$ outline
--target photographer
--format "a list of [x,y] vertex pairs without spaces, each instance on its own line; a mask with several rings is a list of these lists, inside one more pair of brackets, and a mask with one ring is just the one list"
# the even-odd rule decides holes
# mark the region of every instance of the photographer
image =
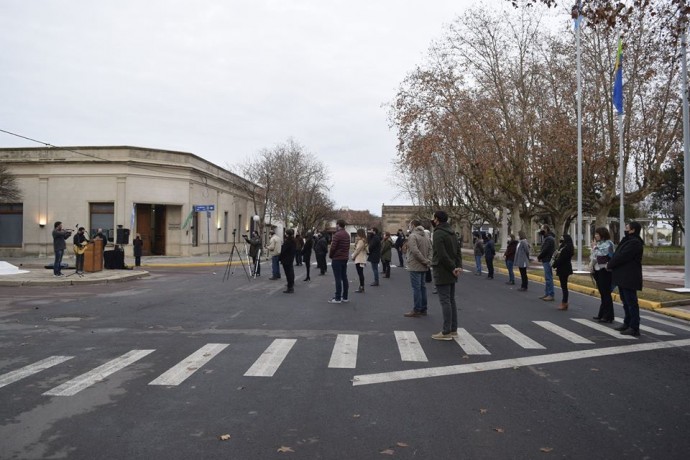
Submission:
[[54,229],[52,232],[55,256],[54,265],[53,263],[54,276],[58,277],[63,276],[61,269],[62,260],[66,246],[66,239],[71,236],[71,230],[63,230],[62,222],[58,221],[54,223]]
[[252,259],[252,263],[251,272],[252,276],[260,276],[260,260],[261,240],[258,231],[252,231],[250,239],[247,235],[242,235],[246,243],[250,245],[249,251],[249,255]]

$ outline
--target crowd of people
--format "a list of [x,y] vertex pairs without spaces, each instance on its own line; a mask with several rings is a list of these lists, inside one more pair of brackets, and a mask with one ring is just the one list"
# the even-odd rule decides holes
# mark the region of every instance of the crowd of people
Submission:
[[[448,222],[448,215],[443,211],[437,211],[431,220],[412,219],[406,230],[399,229],[394,239],[389,232],[380,232],[378,228],[358,228],[351,250],[351,236],[346,230],[346,222],[341,219],[336,222],[336,230],[330,238],[327,232],[307,232],[303,237],[292,229],[286,229],[282,238],[272,229],[269,241],[264,249],[271,258],[272,272],[271,280],[281,279],[281,265],[287,282],[285,293],[294,293],[294,266],[306,265],[306,276],[303,281],[310,282],[311,254],[315,255],[318,274],[324,276],[328,272],[326,254],[331,260],[331,267],[335,282],[335,292],[329,302],[336,304],[349,302],[348,262],[354,263],[358,285],[352,293],[365,294],[367,266],[371,269],[372,282],[369,287],[379,287],[379,263],[383,278],[390,278],[393,249],[398,253],[398,267],[405,268],[408,273],[412,295],[412,309],[404,313],[405,317],[416,318],[428,315],[429,301],[427,284],[432,284],[443,314],[442,330],[431,337],[437,340],[453,340],[457,335],[457,312],[455,286],[462,271],[461,240]],[[630,222],[625,228],[626,235],[616,248],[607,229],[601,226],[595,230],[591,248],[590,270],[600,295],[600,307],[594,321],[612,323],[614,319],[612,291],[618,287],[625,314],[622,327],[616,328],[626,335],[639,336],[639,309],[637,291],[642,289],[642,272],[641,263],[644,245],[640,236],[641,226],[636,222]],[[541,266],[544,282],[544,294],[539,298],[547,303],[555,300],[554,270],[558,279],[562,297],[558,310],[567,311],[569,306],[568,280],[573,273],[572,259],[575,251],[572,237],[567,234],[561,235],[558,242],[550,226],[545,224],[540,229],[540,248],[534,257]],[[503,256],[508,276],[507,285],[516,285],[515,266],[520,274],[520,286],[517,291],[526,292],[529,286],[527,273],[533,258],[533,249],[524,231],[519,231],[517,239],[513,234],[508,235],[506,247]],[[473,247],[475,262],[474,275],[483,276],[482,261],[487,267],[487,280],[494,280],[495,268],[496,244],[492,235],[476,232]],[[257,232],[253,232],[251,238],[244,236],[250,247],[248,253],[252,260],[252,275],[260,277],[261,240]]]

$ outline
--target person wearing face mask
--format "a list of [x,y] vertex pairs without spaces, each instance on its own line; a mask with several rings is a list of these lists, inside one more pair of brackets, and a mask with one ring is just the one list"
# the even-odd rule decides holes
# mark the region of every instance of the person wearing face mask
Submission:
[[538,261],[542,262],[544,272],[545,286],[545,294],[539,299],[546,301],[553,301],[555,293],[553,279],[553,272],[551,262],[552,257],[556,249],[555,244],[555,238],[550,228],[547,224],[543,224],[540,234],[544,237],[541,248],[541,252],[538,256]]
[[432,223],[434,227],[432,242],[432,256],[431,260],[433,279],[437,289],[443,315],[443,325],[441,331],[431,336],[433,340],[451,341],[458,336],[457,327],[458,327],[457,310],[455,295],[455,286],[462,271],[461,251],[454,233],[448,221],[448,216],[446,212],[439,210],[434,213]]
[[568,301],[569,297],[568,284],[568,278],[573,272],[571,260],[574,254],[574,245],[570,235],[564,234],[561,239],[557,257],[554,255],[555,259],[553,263],[553,267],[556,271],[560,284],[562,292],[562,301],[558,309],[563,311],[568,309]]
[[622,239],[611,258],[606,265],[607,269],[612,271],[612,281],[618,287],[625,314],[623,325],[616,328],[622,335],[639,336],[640,320],[637,291],[642,289],[643,280],[642,275],[642,259],[644,248],[644,243],[640,236],[641,226],[638,222],[633,221],[625,226],[626,236]]
[[599,311],[597,316],[592,319],[602,322],[612,323],[614,319],[614,315],[613,302],[611,294],[612,289],[611,285],[612,279],[611,272],[606,269],[607,264],[614,253],[614,246],[609,232],[606,227],[600,227],[595,229],[591,252],[591,259],[592,275],[595,281],[601,300]]

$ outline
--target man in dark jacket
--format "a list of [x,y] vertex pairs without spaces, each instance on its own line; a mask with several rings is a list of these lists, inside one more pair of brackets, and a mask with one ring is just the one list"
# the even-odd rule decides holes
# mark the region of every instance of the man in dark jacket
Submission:
[[379,271],[378,266],[381,259],[381,240],[378,228],[373,227],[369,236],[368,241],[368,248],[369,254],[367,259],[371,264],[374,277],[374,281],[370,286],[379,286]]
[[625,313],[623,325],[616,328],[623,335],[639,336],[640,317],[637,291],[642,289],[642,260],[644,244],[640,236],[641,226],[638,222],[632,221],[624,227],[626,235],[620,242],[611,259],[607,264],[607,269],[612,271],[612,284],[618,286]]
[[249,244],[249,255],[252,259],[251,274],[256,277],[260,275],[260,255],[262,244],[258,231],[254,230],[251,234],[251,238],[246,235],[242,235],[247,244]]
[[434,229],[432,241],[432,271],[443,313],[443,328],[441,332],[432,335],[432,339],[451,341],[457,334],[457,308],[455,298],[455,286],[458,277],[462,271],[462,266],[460,250],[455,234],[448,221],[448,214],[440,210],[435,212],[432,222]]
[[403,268],[404,266],[403,253],[402,249],[406,239],[405,235],[402,229],[399,229],[397,233],[395,242],[394,246],[398,254],[399,260],[399,267]]
[[318,234],[314,248],[314,252],[316,257],[317,267],[320,271],[320,276],[324,276],[327,271],[327,264],[326,259],[328,252],[328,242],[325,232]]
[[294,229],[287,229],[285,232],[286,237],[282,244],[279,259],[283,267],[287,282],[287,288],[283,293],[294,293],[294,268],[293,264],[295,259],[296,248],[296,244],[294,236]]
[[553,301],[555,296],[553,277],[553,272],[551,262],[552,257],[556,249],[555,237],[550,228],[547,224],[544,224],[540,232],[544,239],[543,240],[540,253],[538,256],[538,261],[542,262],[544,272],[545,284],[545,295],[539,298],[545,301]]
[[335,280],[335,292],[334,296],[328,303],[335,303],[348,302],[348,294],[349,284],[347,276],[347,263],[349,258],[350,242],[350,236],[345,229],[346,223],[342,218],[337,221],[337,230],[333,236],[329,253],[331,260],[331,264]]

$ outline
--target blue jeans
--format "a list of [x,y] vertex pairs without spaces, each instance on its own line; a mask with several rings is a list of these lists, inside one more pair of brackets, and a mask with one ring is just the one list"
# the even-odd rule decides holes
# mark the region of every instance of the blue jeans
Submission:
[[280,270],[280,266],[279,255],[276,255],[272,256],[272,277],[275,278],[281,278]]
[[509,282],[513,283],[515,282],[515,278],[513,266],[514,266],[514,261],[512,260],[506,260],[506,265],[508,272],[509,278]]
[[57,275],[61,273],[61,266],[62,260],[64,253],[64,249],[59,249],[61,250],[55,250],[55,258],[53,266],[54,274],[55,275]]
[[372,262],[371,264],[374,277],[374,283],[378,284],[379,282],[379,274],[378,263],[374,263]]
[[619,287],[619,291],[625,314],[623,323],[634,330],[639,330],[640,324],[639,306],[638,302],[637,291],[634,289],[628,289]]
[[427,311],[427,296],[425,283],[426,273],[427,272],[409,271],[410,279],[413,292],[414,307],[414,311],[421,313]]
[[482,267],[481,263],[482,257],[481,255],[475,255],[476,269],[476,273],[481,274],[482,272]]
[[443,314],[443,328],[442,332],[446,334],[457,331],[457,308],[455,298],[455,283],[450,284],[436,285]]
[[349,283],[347,275],[347,259],[342,260],[332,260],[331,265],[335,280],[335,288],[336,288],[334,296],[335,300],[339,300],[348,299],[348,295]]
[[545,279],[545,296],[555,296],[553,277],[553,271],[550,262],[543,262],[544,275]]

